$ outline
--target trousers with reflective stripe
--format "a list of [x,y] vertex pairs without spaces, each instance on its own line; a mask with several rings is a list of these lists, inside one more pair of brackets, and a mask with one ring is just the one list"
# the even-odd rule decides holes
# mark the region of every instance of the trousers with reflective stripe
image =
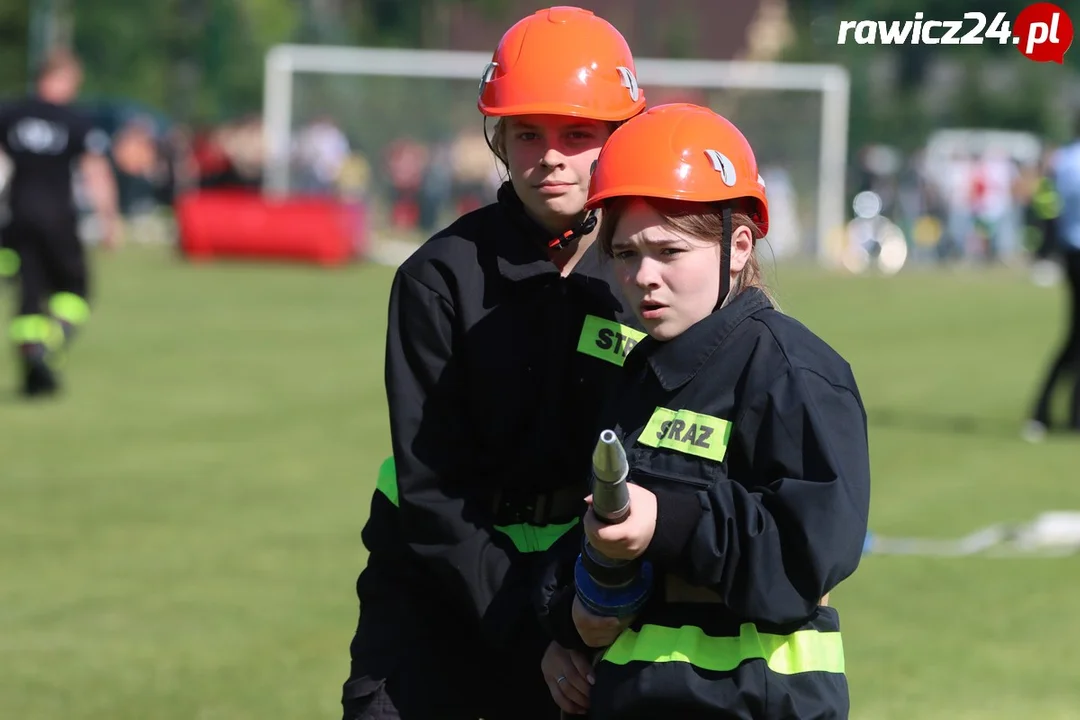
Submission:
[[[508,536],[520,553],[533,553],[546,551],[561,537],[580,521],[576,519],[568,523],[537,526],[526,524],[518,524],[506,526],[494,526],[495,530]],[[386,496],[395,507],[399,506],[399,495],[394,458],[392,456],[383,461],[378,473],[376,490]]]
[[[837,612],[832,608],[822,607],[807,622],[796,628],[765,630],[751,623],[741,623],[732,634],[717,634],[718,624],[707,622],[709,634],[699,625],[678,623],[674,606],[663,612],[663,624],[644,623],[624,632],[604,654],[596,670],[596,682],[590,694],[591,720],[623,720],[668,717],[690,720],[839,720],[848,718],[850,705]],[[688,620],[700,619],[703,613],[724,613],[723,606],[713,605],[688,611]]]

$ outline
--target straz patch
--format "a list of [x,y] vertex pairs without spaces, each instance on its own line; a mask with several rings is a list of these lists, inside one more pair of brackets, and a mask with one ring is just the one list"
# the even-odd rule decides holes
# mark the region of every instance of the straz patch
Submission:
[[645,333],[623,325],[588,314],[585,319],[577,348],[578,352],[592,356],[623,367],[626,357],[636,344],[645,337]]
[[723,461],[733,425],[725,420],[687,410],[673,410],[657,407],[638,439],[638,443],[650,447],[667,449],[716,461]]

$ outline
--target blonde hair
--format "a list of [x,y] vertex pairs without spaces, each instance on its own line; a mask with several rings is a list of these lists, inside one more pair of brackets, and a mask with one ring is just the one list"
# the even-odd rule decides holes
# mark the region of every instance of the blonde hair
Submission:
[[[704,241],[719,242],[723,233],[723,213],[726,208],[731,210],[731,232],[743,226],[750,230],[754,246],[744,266],[734,280],[724,303],[725,305],[747,289],[756,288],[764,293],[774,307],[779,308],[774,296],[765,283],[757,251],[757,243],[765,236],[752,217],[750,208],[739,201],[720,203],[701,203],[652,198],[641,198],[663,218],[665,225],[677,232]],[[613,257],[612,245],[615,227],[634,197],[620,197],[604,204],[601,223],[597,241],[602,252],[609,257]]]
[[81,75],[82,71],[82,65],[77,55],[69,50],[62,48],[57,48],[48,53],[37,68],[36,78],[39,82],[60,71],[69,71]]
[[508,157],[507,155],[505,133],[506,127],[505,118],[500,117],[496,119],[492,129],[492,134],[488,134],[487,118],[484,119],[484,136],[488,146],[495,157],[508,172],[509,168]]

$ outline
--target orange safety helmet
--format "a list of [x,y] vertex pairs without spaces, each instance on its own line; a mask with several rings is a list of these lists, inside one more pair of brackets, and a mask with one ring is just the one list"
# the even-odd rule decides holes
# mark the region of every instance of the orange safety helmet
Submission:
[[633,57],[623,36],[609,23],[587,10],[562,6],[541,10],[519,21],[505,33],[483,73],[479,88],[478,107],[485,116],[505,116],[531,114],[553,114],[607,121],[625,120],[639,113],[645,106],[645,97],[637,82]]
[[691,104],[676,103],[656,106],[624,124],[612,133],[600,153],[592,176],[586,208],[593,209],[600,207],[609,199],[629,196],[663,198],[690,202],[719,202],[743,199],[750,203],[750,215],[764,235],[768,232],[768,204],[765,189],[752,148],[742,133],[731,122],[706,107]]

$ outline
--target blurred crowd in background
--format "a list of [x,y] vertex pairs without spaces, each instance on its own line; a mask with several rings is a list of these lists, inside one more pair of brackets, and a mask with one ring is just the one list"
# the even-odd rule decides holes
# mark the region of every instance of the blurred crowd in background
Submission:
[[[410,137],[400,137],[378,155],[362,152],[331,117],[322,116],[296,129],[291,156],[292,193],[370,200],[393,229],[430,233],[450,214],[460,214],[491,201],[503,177],[490,152],[479,124],[442,143],[425,143]],[[175,241],[172,209],[179,195],[192,190],[229,188],[258,191],[262,185],[265,158],[262,122],[258,116],[247,116],[213,126],[193,127],[168,123],[151,114],[130,110],[124,118],[98,113],[99,124],[111,137],[110,157],[117,182],[121,212],[128,223],[139,231],[124,234],[132,242]],[[10,175],[10,163],[0,152],[0,201]],[[93,243],[92,217],[87,217],[86,239]],[[80,207],[90,213],[89,203],[78,197]]]
[[[1072,139],[1071,118],[1080,104],[1080,56],[1074,48],[1061,65],[1031,62],[1008,44],[949,46],[836,44],[836,29],[843,18],[868,17],[900,21],[926,9],[918,0],[894,0],[886,11],[878,0],[675,0],[666,4],[634,0],[593,0],[584,5],[616,23],[640,58],[835,64],[850,74],[844,225],[823,238],[817,228],[820,95],[771,89],[720,90],[676,97],[667,88],[645,87],[650,104],[678,100],[706,103],[752,134],[774,211],[768,246],[776,258],[829,255],[854,272],[875,268],[891,273],[915,263],[1014,263],[1048,248],[1046,219],[1054,204],[1048,174],[1057,147]],[[128,243],[176,241],[172,209],[180,196],[191,189],[233,187],[258,191],[266,164],[262,109],[267,51],[281,43],[489,51],[508,22],[536,8],[526,0],[404,0],[369,2],[334,0],[193,0],[162,10],[118,0],[103,0],[82,12],[69,0],[0,7],[0,35],[19,39],[0,49],[0,102],[20,95],[30,68],[48,45],[70,45],[83,56],[87,73],[84,103],[110,137]],[[457,215],[491,199],[504,174],[487,148],[471,82],[306,76],[295,83],[291,114],[289,191],[363,200],[371,235],[418,242]],[[935,17],[964,17],[971,0],[942,0]],[[1025,0],[1000,0],[998,9],[1015,19]],[[84,235],[93,243],[94,221],[88,215]],[[0,209],[6,172],[0,157]]]
[[[866,145],[854,153],[847,180],[851,219],[839,248],[848,269],[859,272],[876,259],[888,272],[890,243],[900,244],[891,257],[910,262],[1012,262],[1047,253],[1052,246],[1053,191],[1049,177],[1057,146],[1025,131],[943,130],[933,133],[925,146],[910,154],[887,144]],[[376,153],[360,147],[331,115],[320,115],[294,130],[290,174],[293,193],[362,200],[371,207],[380,230],[419,241],[455,216],[491,201],[505,175],[488,148],[480,121],[439,142],[429,142],[404,134]],[[125,237],[128,242],[176,242],[172,210],[180,194],[194,189],[233,188],[257,191],[262,187],[265,157],[263,127],[259,115],[244,116],[217,125],[192,127],[170,122],[144,110],[93,109],[100,126],[111,138],[110,156],[118,185],[120,208],[128,227]],[[769,240],[776,256],[792,255],[797,242],[785,238],[786,229],[793,226],[798,191],[780,166],[762,169],[776,208],[777,224]],[[0,200],[11,168],[0,155]],[[90,243],[95,237],[88,202],[79,202],[87,211],[85,234]]]

